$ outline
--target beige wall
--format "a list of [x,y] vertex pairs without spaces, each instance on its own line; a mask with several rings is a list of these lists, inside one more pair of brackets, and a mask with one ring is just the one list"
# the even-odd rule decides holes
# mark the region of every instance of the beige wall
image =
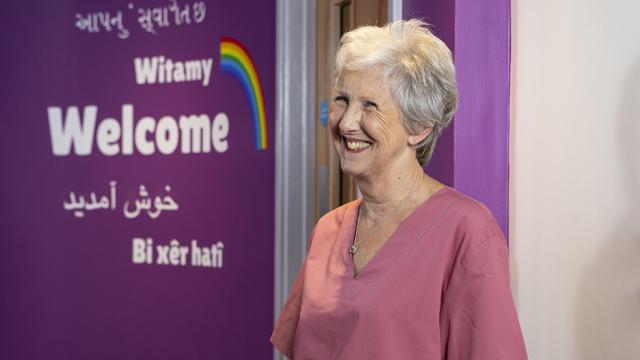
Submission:
[[640,0],[623,0],[513,0],[512,5],[512,90],[510,184],[510,224],[512,283],[530,359],[539,360],[640,359]]

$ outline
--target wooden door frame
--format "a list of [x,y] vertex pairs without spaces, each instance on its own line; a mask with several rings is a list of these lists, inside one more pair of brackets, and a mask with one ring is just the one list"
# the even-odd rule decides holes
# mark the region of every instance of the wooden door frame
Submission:
[[[315,223],[316,200],[316,152],[316,122],[319,109],[316,105],[316,20],[317,15],[316,0],[276,0],[277,11],[276,74],[277,81],[276,102],[277,113],[275,150],[276,154],[275,247],[274,256],[274,324],[277,319],[306,253],[308,237]],[[402,18],[402,0],[388,0],[390,19],[396,20]],[[274,348],[273,359],[285,359]]]
[[[327,111],[331,100],[330,95],[334,80],[333,76],[328,76],[335,67],[334,58],[341,33],[363,24],[374,24],[381,25],[391,20],[400,19],[402,11],[402,1],[385,0],[316,0],[317,18],[317,51],[316,104],[323,113],[318,112],[316,123],[316,174],[315,215],[317,219],[329,211],[358,197],[359,193],[354,181],[351,177],[341,173],[337,156],[334,151],[326,124]],[[348,17],[346,21],[343,17],[342,6],[349,4]]]

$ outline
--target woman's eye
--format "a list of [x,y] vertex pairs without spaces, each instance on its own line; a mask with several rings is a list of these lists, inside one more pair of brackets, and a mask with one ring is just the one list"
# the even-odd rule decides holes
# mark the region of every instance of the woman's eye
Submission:
[[335,102],[339,104],[348,104],[348,98],[344,96],[336,96],[334,99]]
[[376,110],[378,108],[376,103],[368,101],[365,101],[363,104],[365,109],[372,110]]

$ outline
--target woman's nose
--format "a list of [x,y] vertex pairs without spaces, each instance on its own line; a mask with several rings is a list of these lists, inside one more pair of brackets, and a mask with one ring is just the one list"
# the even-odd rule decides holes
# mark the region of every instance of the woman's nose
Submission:
[[352,105],[347,108],[339,124],[340,130],[344,133],[351,133],[359,130],[360,126],[360,122],[362,113],[356,106]]

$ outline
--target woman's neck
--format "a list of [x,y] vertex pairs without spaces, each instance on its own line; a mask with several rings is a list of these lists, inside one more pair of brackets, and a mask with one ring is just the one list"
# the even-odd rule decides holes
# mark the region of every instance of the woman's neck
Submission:
[[367,218],[375,222],[390,216],[396,215],[402,218],[430,196],[442,186],[438,182],[428,177],[418,163],[414,161],[402,166],[389,166],[382,172],[377,174],[373,177],[356,178],[356,182],[363,196],[361,213]]

